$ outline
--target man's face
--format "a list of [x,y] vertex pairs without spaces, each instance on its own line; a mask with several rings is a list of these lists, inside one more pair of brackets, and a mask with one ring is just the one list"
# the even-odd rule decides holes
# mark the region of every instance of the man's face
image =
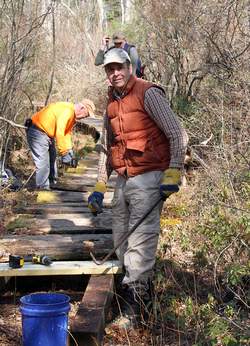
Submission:
[[110,82],[114,88],[119,90],[123,89],[130,77],[131,73],[130,68],[127,64],[127,63],[122,64],[118,63],[111,63],[105,66],[105,71]]
[[124,41],[119,41],[121,42],[114,42],[115,49],[116,48],[123,48],[124,44]]
[[76,120],[80,120],[89,116],[89,112],[87,108],[87,107],[80,103],[75,105],[75,114]]

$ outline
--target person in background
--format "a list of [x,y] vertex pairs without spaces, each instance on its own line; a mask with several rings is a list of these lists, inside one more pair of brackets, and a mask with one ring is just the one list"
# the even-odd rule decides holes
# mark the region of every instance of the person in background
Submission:
[[72,128],[76,122],[89,116],[93,116],[95,109],[94,103],[91,100],[85,99],[81,102],[76,104],[69,102],[60,102],[52,103],[38,111],[30,118],[26,120],[25,125],[27,128],[26,132],[28,144],[30,148],[36,169],[36,188],[40,190],[50,190],[50,184],[56,183],[57,174],[56,159],[56,146],[62,158],[62,163],[69,166],[74,156],[72,138]]
[[112,43],[111,40],[107,35],[103,38],[101,46],[96,56],[95,61],[95,65],[98,66],[103,64],[104,59],[104,55],[109,49],[116,48],[121,48],[125,50],[128,54],[130,58],[132,69],[132,74],[138,77],[142,77],[141,66],[141,62],[137,51],[134,45],[132,45],[127,42],[124,34],[120,32],[118,32],[113,34],[112,39]]
[[112,205],[112,227],[114,246],[118,245],[120,240],[153,204],[162,197],[162,202],[155,208],[129,237],[117,251],[117,255],[124,268],[124,275],[121,288],[121,295],[127,303],[122,308],[123,317],[117,321],[118,325],[127,328],[142,323],[142,313],[151,301],[150,289],[160,228],[160,216],[164,200],[173,193],[179,190],[188,138],[186,132],[171,109],[166,99],[164,90],[155,84],[132,76],[130,67],[131,61],[129,56],[122,48],[115,48],[108,51],[104,57],[104,69],[112,86],[108,93],[108,104],[104,118],[102,138],[102,145],[99,162],[97,182],[94,191],[88,198],[89,209],[94,213],[99,212],[94,208],[97,202],[100,211],[103,205],[103,200],[107,182],[114,169],[118,175]]

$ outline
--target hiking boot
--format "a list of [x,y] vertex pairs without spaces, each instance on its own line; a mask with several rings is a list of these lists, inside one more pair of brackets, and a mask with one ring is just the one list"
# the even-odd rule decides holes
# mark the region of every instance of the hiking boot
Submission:
[[113,321],[112,325],[118,327],[127,329],[132,328],[136,329],[141,327],[146,324],[146,322],[149,316],[150,310],[149,306],[152,306],[151,300],[151,296],[148,292],[149,288],[148,284],[144,282],[134,282],[127,285],[122,284],[122,290],[119,297],[120,305],[120,316]]
[[121,315],[112,321],[109,327],[112,329],[116,329],[116,328],[128,330],[129,329],[136,329],[138,328],[138,324],[136,320],[132,317],[134,316],[123,315]]

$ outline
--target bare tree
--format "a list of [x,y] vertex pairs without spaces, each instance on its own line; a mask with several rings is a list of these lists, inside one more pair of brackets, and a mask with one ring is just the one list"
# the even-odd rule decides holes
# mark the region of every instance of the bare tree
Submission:
[[4,121],[0,121],[0,157],[3,164],[6,158],[8,143],[11,131],[11,123],[16,121],[17,116],[21,112],[24,86],[28,77],[27,63],[31,60],[34,55],[34,48],[39,31],[51,10],[50,6],[42,14],[39,5],[35,4],[31,1],[17,0],[12,0],[8,1],[1,1],[0,17],[2,30],[1,55],[0,71],[1,75],[0,94],[0,114],[2,119],[10,120],[11,122]]
[[208,76],[224,80],[230,77],[239,66],[241,57],[246,55],[250,47],[250,41],[248,19],[248,6],[247,1],[228,0],[210,4],[206,1],[177,1],[174,7],[172,1],[166,0],[159,2],[146,0],[135,2],[139,18],[138,27],[142,26],[144,39],[139,40],[147,66],[150,78],[159,82],[169,90],[169,96],[172,98],[181,96],[186,99],[195,98],[199,91],[201,82]]

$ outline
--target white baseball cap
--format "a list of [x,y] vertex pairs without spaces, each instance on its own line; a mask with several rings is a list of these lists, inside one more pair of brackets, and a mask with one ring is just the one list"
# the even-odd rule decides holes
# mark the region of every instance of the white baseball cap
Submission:
[[118,63],[122,64],[128,61],[131,63],[131,60],[128,54],[124,49],[120,48],[112,48],[106,52],[104,56],[104,61],[103,65],[105,66],[111,63]]

